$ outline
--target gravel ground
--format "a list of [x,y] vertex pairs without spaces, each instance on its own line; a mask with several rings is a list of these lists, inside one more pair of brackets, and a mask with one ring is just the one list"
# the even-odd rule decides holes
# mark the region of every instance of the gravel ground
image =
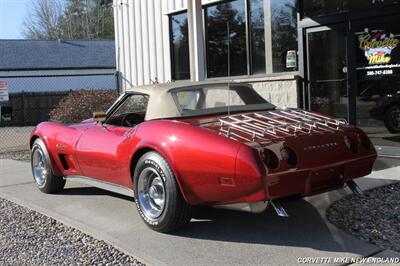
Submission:
[[14,151],[10,152],[0,153],[0,159],[11,159],[15,160],[24,161],[30,162],[30,152],[29,150],[25,150],[23,151]]
[[0,265],[144,265],[135,259],[121,252],[103,241],[97,240],[73,228],[66,226],[55,220],[0,198]]
[[394,184],[366,191],[362,197],[353,194],[345,197],[331,205],[327,212],[327,217],[329,221],[341,229],[364,241],[370,242],[382,249],[389,249],[400,252],[400,183]]

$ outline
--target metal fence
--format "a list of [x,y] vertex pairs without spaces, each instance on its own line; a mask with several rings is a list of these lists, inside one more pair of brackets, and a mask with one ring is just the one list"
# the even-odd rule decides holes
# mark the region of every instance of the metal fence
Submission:
[[67,91],[62,91],[60,92],[23,92],[11,94],[9,104],[6,109],[7,117],[0,122],[4,126],[33,126],[40,122],[45,121],[49,119],[49,114],[54,108],[62,98],[71,93]]
[[50,118],[49,114],[57,105],[63,97],[74,91],[85,90],[117,90],[117,80],[115,74],[111,73],[103,74],[46,75],[0,75],[0,80],[6,83],[9,96],[8,102],[0,102],[0,158],[5,154],[29,150],[29,137],[32,130],[35,125]]

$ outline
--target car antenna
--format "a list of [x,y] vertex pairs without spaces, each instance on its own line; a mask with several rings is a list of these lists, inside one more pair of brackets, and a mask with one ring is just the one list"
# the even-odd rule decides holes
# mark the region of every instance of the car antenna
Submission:
[[227,109],[228,113],[228,116],[230,116],[230,103],[231,105],[230,98],[230,32],[229,21],[227,21],[227,52],[228,56],[227,59],[228,63],[227,67],[228,77],[228,105]]

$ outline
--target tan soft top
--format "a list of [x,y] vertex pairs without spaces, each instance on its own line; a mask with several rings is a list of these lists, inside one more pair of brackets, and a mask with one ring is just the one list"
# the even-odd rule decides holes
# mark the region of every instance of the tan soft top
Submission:
[[155,119],[176,117],[180,117],[181,115],[171,93],[169,91],[172,89],[176,89],[188,87],[208,86],[228,84],[227,81],[211,81],[193,82],[185,81],[183,82],[175,82],[169,83],[148,85],[128,88],[126,91],[128,93],[140,93],[149,95],[149,100],[146,113],[145,120],[150,120]]

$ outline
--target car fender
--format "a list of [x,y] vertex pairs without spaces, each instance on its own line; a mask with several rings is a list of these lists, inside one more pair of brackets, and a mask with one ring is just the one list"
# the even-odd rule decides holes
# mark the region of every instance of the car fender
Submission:
[[71,155],[72,162],[75,167],[74,171],[79,173],[79,166],[77,162],[73,157],[75,153],[75,146],[77,141],[83,132],[88,127],[89,123],[85,123],[69,126],[54,122],[42,122],[35,127],[32,131],[30,141],[30,145],[32,145],[35,139],[39,138],[43,141],[47,148],[51,159],[53,173],[58,176],[62,176],[65,174],[62,163],[58,155],[61,154],[67,154]]
[[48,151],[51,163],[51,169],[54,175],[58,176],[62,176],[62,172],[59,170],[62,168],[60,168],[54,155],[55,151],[54,150],[54,146],[52,140],[52,134],[56,130],[57,126],[53,123],[49,122],[43,122],[39,124],[38,124],[32,131],[30,138],[30,148],[32,148],[32,146],[35,140],[39,138],[43,141]]
[[148,148],[154,150],[162,155],[168,163],[176,178],[178,184],[183,196],[188,203],[193,205],[202,204],[219,204],[235,198],[239,199],[248,196],[247,188],[249,180],[236,177],[236,160],[239,150],[244,144],[238,142],[217,134],[209,130],[191,125],[183,122],[168,120],[155,120],[142,123],[137,130],[135,137],[138,141],[134,154],[144,148]]
[[[173,158],[170,151],[169,150],[164,148],[156,143],[152,141],[148,141],[144,140],[140,142],[132,155],[130,159],[131,163],[136,165],[137,162],[140,157],[146,153],[141,154],[143,150],[154,151],[158,153],[165,159],[168,164],[170,169],[173,173],[176,179],[176,181],[180,190],[182,195],[186,202],[189,202],[190,200],[185,190],[183,189],[180,174],[175,170],[175,166]],[[134,174],[134,169],[132,169],[132,176],[131,176],[134,187],[135,188],[133,172]],[[140,156],[135,156],[140,153]]]

